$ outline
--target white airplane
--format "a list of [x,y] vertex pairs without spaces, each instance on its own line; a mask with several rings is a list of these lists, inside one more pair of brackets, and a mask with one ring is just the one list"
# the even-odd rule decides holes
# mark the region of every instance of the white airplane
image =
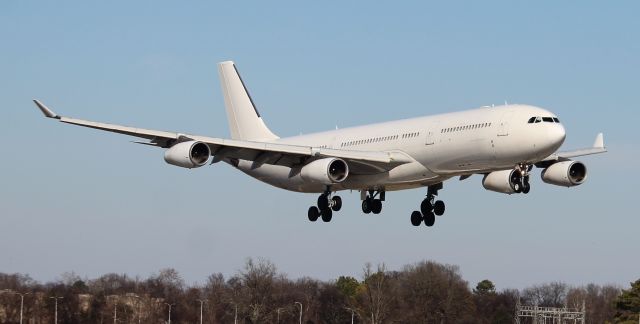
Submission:
[[582,184],[588,175],[586,165],[570,158],[606,152],[602,133],[598,134],[592,148],[563,152],[556,152],[565,140],[565,130],[556,115],[545,109],[527,105],[505,105],[381,123],[284,138],[279,138],[264,123],[233,62],[227,61],[219,64],[218,68],[231,135],[231,139],[216,138],[123,126],[76,119],[58,115],[38,100],[33,100],[45,116],[66,123],[143,138],[149,141],[139,143],[165,148],[164,158],[167,163],[186,168],[197,168],[205,165],[212,155],[211,164],[223,161],[253,177],[276,187],[298,192],[320,193],[316,206],[311,206],[308,211],[308,219],[313,222],[320,218],[325,222],[331,221],[333,212],[341,209],[342,199],[334,193],[343,190],[359,190],[361,195],[363,213],[380,213],[386,192],[422,187],[427,187],[427,194],[418,211],[412,211],[410,219],[413,226],[433,226],[436,217],[445,212],[445,202],[435,199],[445,180],[455,177],[463,180],[475,174],[483,174],[482,184],[485,189],[507,194],[528,193],[530,189],[529,177],[533,166],[542,168],[542,180],[549,184],[570,187]]

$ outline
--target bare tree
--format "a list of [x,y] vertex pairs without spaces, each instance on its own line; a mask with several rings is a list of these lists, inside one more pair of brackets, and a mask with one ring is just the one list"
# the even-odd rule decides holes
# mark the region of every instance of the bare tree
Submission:
[[274,285],[274,279],[277,273],[275,265],[267,260],[259,259],[257,262],[250,258],[246,262],[243,270],[239,274],[245,298],[245,302],[250,311],[249,316],[250,320],[254,323],[260,322],[264,322],[267,314],[271,305],[272,296]]
[[390,289],[386,273],[386,267],[383,263],[378,265],[375,271],[370,263],[366,263],[363,269],[363,281],[365,289],[366,302],[365,305],[372,324],[378,324],[383,323],[388,313],[388,308],[390,301]]
[[561,307],[565,306],[565,302],[568,290],[568,286],[564,283],[558,282],[553,282],[540,285],[535,285],[529,288],[526,288],[523,292],[523,299],[527,304],[549,307]]

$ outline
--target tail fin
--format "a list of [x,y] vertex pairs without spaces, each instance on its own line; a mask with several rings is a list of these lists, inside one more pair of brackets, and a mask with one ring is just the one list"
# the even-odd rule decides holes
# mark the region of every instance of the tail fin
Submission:
[[271,140],[279,138],[270,131],[262,119],[235,66],[234,62],[230,61],[226,61],[218,64],[218,68],[225,104],[228,121],[232,139],[245,140]]

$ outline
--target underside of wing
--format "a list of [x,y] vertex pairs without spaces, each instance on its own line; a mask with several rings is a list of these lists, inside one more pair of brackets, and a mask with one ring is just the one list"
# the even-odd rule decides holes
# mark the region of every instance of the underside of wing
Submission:
[[399,165],[414,161],[404,153],[396,152],[356,151],[331,149],[308,146],[284,144],[273,142],[258,142],[231,140],[197,136],[187,136],[195,140],[200,141],[209,145],[214,156],[213,163],[228,158],[253,161],[256,167],[263,164],[269,164],[296,167],[304,165],[314,160],[324,158],[339,158],[345,160],[349,165],[352,174],[373,174],[388,171]]

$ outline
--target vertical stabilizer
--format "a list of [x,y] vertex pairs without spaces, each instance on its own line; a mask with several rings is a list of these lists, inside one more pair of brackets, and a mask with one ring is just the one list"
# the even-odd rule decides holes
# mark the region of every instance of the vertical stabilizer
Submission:
[[225,104],[228,121],[232,139],[245,140],[266,141],[279,138],[270,131],[264,122],[254,104],[252,99],[235,66],[234,62],[230,61],[226,61],[218,64],[218,68]]

